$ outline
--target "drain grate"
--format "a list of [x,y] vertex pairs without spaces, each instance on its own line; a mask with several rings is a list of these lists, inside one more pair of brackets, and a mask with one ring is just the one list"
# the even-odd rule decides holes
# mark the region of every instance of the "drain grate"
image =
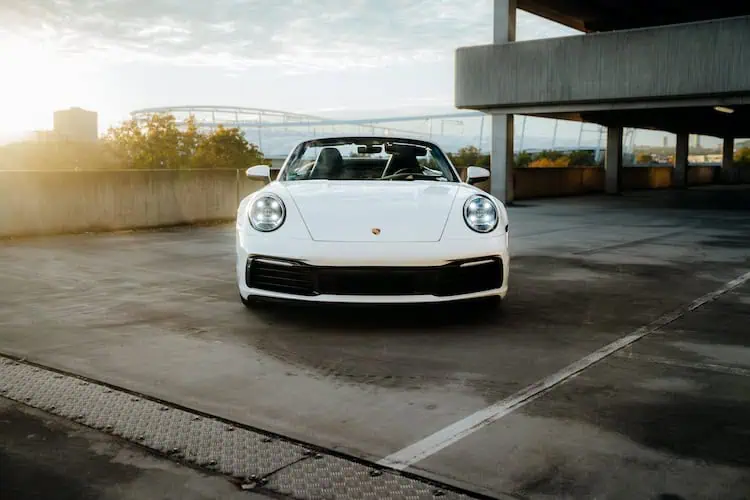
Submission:
[[8,358],[0,357],[0,396],[34,407],[138,444],[174,459],[243,481],[245,489],[258,488],[298,499],[410,499],[417,500],[438,498],[445,499],[479,498],[474,495],[455,491],[416,477],[323,453],[316,452],[296,443],[192,412],[124,391]]

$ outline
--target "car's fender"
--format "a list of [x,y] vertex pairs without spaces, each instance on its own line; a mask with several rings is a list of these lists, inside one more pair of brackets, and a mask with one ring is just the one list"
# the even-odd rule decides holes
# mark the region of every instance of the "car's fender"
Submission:
[[[449,214],[443,234],[443,240],[467,239],[485,238],[506,237],[506,228],[508,225],[508,216],[506,208],[500,200],[488,193],[474,186],[467,184],[462,184],[453,202],[453,205]],[[471,197],[478,194],[489,198],[494,203],[498,210],[499,219],[497,227],[492,231],[488,233],[479,233],[469,228],[464,219],[463,210],[465,202]]]
[[[275,181],[254,192],[242,199],[237,210],[236,225],[238,238],[242,238],[242,243],[249,243],[254,238],[272,238],[279,241],[290,240],[311,240],[311,237],[297,207],[292,197],[281,183]],[[286,213],[285,222],[277,229],[270,232],[256,231],[249,222],[248,209],[256,199],[266,193],[273,193],[282,200]]]

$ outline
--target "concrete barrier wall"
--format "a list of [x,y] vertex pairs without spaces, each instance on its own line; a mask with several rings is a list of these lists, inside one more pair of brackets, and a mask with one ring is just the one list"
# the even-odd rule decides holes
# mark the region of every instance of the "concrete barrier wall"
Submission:
[[604,169],[595,167],[577,167],[573,168],[520,168],[514,170],[514,194],[516,199],[524,199],[557,196],[579,195],[603,190],[604,182]]
[[[515,199],[521,199],[575,195],[603,192],[605,188],[605,170],[600,167],[571,167],[573,168],[515,169],[514,178]],[[622,174],[622,182],[623,190],[664,189],[672,187],[673,183],[672,177],[674,169],[668,166],[656,166],[654,167],[624,167]],[[718,178],[719,167],[705,166],[691,166],[688,171],[688,185],[704,185],[714,183]],[[750,183],[750,169],[742,169],[734,175],[733,183]]]
[[750,166],[743,167],[737,166],[725,169],[722,169],[719,176],[720,182],[730,184],[750,184]]
[[120,171],[10,171],[0,172],[0,237],[119,230],[229,220],[235,216],[239,197],[258,188],[260,184],[247,179],[240,170],[124,170]]
[[688,171],[688,185],[706,185],[714,183],[717,181],[720,168],[708,166],[693,166]]
[[[208,222],[229,221],[234,218],[240,199],[260,188],[263,182],[249,180],[242,170],[137,170],[101,171],[0,171],[0,237],[121,230]],[[514,169],[515,198],[520,199],[579,195],[604,191],[605,173],[602,167],[574,167],[570,168],[534,168]],[[654,189],[671,187],[673,169],[669,167],[635,167],[623,169],[623,189]],[[709,184],[718,176],[715,167],[691,167],[688,174],[691,185]],[[750,168],[735,167],[721,172],[721,181],[733,183],[750,183]],[[489,190],[489,181],[478,185],[485,191]]]
[[668,166],[663,167],[627,167],[623,168],[622,185],[624,190],[653,189],[660,189],[672,187],[672,176],[674,169]]

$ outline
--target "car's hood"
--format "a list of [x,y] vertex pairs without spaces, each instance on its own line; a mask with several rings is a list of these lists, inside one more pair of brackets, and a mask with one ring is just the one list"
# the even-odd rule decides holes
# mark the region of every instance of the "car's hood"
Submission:
[[440,239],[460,184],[431,181],[330,181],[307,180],[284,184],[299,209],[302,217],[313,239],[318,241],[359,242],[379,241],[386,242],[434,242]]

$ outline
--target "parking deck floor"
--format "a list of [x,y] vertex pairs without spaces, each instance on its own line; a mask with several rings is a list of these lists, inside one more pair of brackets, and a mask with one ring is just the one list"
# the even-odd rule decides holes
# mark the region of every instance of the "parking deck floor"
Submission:
[[0,351],[204,412],[497,497],[558,498],[748,498],[750,488],[750,187],[698,189],[520,202],[510,208],[512,257],[509,298],[501,311],[487,312],[469,305],[397,308],[273,305],[249,312],[239,303],[234,281],[233,226],[52,237],[0,242]]

